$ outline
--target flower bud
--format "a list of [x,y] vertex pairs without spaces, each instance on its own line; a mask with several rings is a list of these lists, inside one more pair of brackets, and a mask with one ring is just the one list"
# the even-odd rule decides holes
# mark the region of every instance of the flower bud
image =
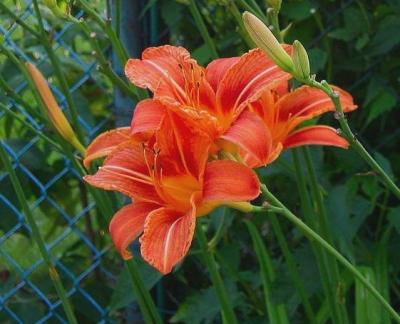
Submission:
[[310,76],[310,65],[308,56],[307,52],[304,47],[299,41],[295,40],[293,44],[292,57],[294,68],[294,70],[295,76],[300,78],[301,79],[308,79]]
[[262,21],[252,14],[248,12],[243,12],[243,19],[244,25],[247,31],[253,40],[257,45],[261,49],[280,67],[284,70],[288,72],[293,72],[293,63],[291,58],[283,48],[275,37],[270,30]]
[[46,110],[47,115],[50,121],[60,135],[82,153],[84,153],[85,149],[78,139],[67,119],[63,113],[61,109],[57,103],[45,79],[39,70],[32,64],[27,62],[26,65],[28,71],[37,89],[44,106]]

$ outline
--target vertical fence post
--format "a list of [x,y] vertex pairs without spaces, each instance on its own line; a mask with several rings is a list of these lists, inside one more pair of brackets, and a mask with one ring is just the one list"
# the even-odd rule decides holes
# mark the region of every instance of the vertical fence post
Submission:
[[[147,43],[145,35],[146,28],[145,24],[146,18],[141,15],[144,8],[144,1],[120,0],[120,11],[118,16],[116,11],[115,1],[110,0],[112,5],[112,18],[119,16],[120,18],[120,23],[118,32],[119,36],[127,50],[130,57],[139,57],[142,51],[145,47]],[[116,126],[126,126],[130,124],[134,107],[136,102],[129,98],[117,88],[115,88],[114,103]],[[120,75],[124,75],[124,67],[120,65],[114,52],[112,62],[114,71]]]

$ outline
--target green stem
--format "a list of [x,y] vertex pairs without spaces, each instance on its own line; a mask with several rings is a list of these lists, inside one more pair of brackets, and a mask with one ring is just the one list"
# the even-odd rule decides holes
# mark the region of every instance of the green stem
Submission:
[[273,28],[271,30],[274,35],[279,42],[281,43],[283,42],[283,38],[281,34],[280,29],[278,15],[279,14],[275,9],[271,8],[269,8],[268,13],[268,17],[269,21]]
[[[308,177],[313,197],[316,204],[317,213],[315,213],[316,219],[314,223],[318,225],[317,233],[319,233],[329,244],[333,245],[333,240],[329,228],[327,220],[326,211],[317,177],[309,151],[307,147],[303,147],[302,149],[309,177]],[[330,286],[332,296],[336,295],[338,291],[338,287],[342,286],[338,265],[335,259],[327,254],[323,250],[323,257],[327,271],[331,280]],[[337,298],[335,302],[335,308],[333,309],[337,314],[340,323],[348,322],[348,315],[345,306],[337,302],[343,298]]]
[[332,89],[328,83],[324,81],[320,82],[310,79],[306,80],[298,80],[308,85],[319,89],[325,92],[331,99],[335,107],[336,112],[335,116],[338,120],[341,127],[341,131],[352,147],[367,163],[376,173],[380,175],[380,179],[392,192],[400,200],[400,189],[394,182],[390,177],[380,166],[364,147],[358,140],[352,131],[348,124],[347,119],[344,113],[341,105],[340,100],[339,94]]
[[[111,21],[104,21],[101,15],[100,15],[88,4],[86,0],[77,0],[77,2],[88,15],[98,24],[101,29],[105,32],[109,39],[120,63],[121,67],[124,67],[129,57],[127,52],[123,44],[112,27]],[[146,90],[138,88],[135,88],[139,101],[148,97]]]
[[145,322],[150,324],[153,323],[161,324],[162,322],[161,318],[158,312],[150,294],[144,285],[137,264],[133,258],[125,262],[129,273],[131,278],[132,286],[140,308],[142,312],[143,318]]
[[[5,46],[1,44],[0,43],[0,48],[5,55],[9,58],[20,71],[28,83],[29,87],[29,89],[31,89],[36,101],[37,101],[39,105],[41,102],[40,96],[27,70],[25,65],[16,57],[12,51]],[[43,120],[45,117],[42,113],[34,112],[33,113],[33,109],[32,109],[27,110],[33,115],[37,116],[38,114]],[[25,108],[29,107],[30,108],[30,105],[26,106],[24,105]],[[40,112],[46,111],[42,109]]]
[[55,263],[46,247],[43,239],[29,207],[24,192],[5,150],[2,142],[0,145],[0,157],[6,170],[9,174],[15,192],[16,192],[18,200],[24,212],[26,220],[32,231],[32,237],[39,249],[39,251],[48,269],[49,275],[54,284],[57,293],[62,303],[66,315],[69,322],[73,324],[77,324],[78,323],[73,311],[72,307],[69,301],[64,287],[57,271]]
[[40,37],[39,33],[38,33],[32,28],[27,24],[16,14],[6,5],[2,2],[0,2],[0,6],[2,10],[3,10],[10,16],[14,19],[16,23],[29,32],[37,38],[39,39]]
[[43,132],[39,130],[34,127],[28,122],[26,121],[22,118],[16,113],[11,110],[1,103],[0,104],[0,109],[1,109],[14,118],[22,123],[22,124],[33,132],[51,145],[55,147],[59,152],[63,152],[62,147],[57,143],[47,136],[43,134]]
[[347,270],[353,274],[355,278],[361,282],[365,287],[379,302],[398,324],[400,321],[400,317],[397,313],[370,282],[344,257],[332,246],[318,234],[315,232],[300,219],[296,216],[269,191],[265,185],[261,185],[261,188],[263,196],[271,205],[269,209],[273,212],[277,212],[286,217],[291,222],[297,226],[310,240],[313,240],[323,247],[328,252],[338,260]]
[[[316,259],[319,271],[321,276],[321,280],[329,306],[329,311],[332,317],[332,321],[335,323],[339,322],[337,307],[332,289],[333,285],[331,281],[330,271],[325,253],[325,252],[315,241],[309,241]],[[306,181],[301,165],[302,165],[297,149],[292,149],[292,155],[293,161],[300,200],[302,213],[306,219],[307,223],[311,225],[315,231],[317,228],[315,213],[312,207],[309,199]]]
[[315,316],[306,292],[299,272],[293,255],[290,251],[289,246],[285,237],[278,219],[274,213],[271,213],[269,217],[271,222],[272,227],[277,239],[284,256],[293,282],[296,288],[302,301],[303,306],[309,323],[316,323]]
[[97,24],[102,28],[109,38],[112,44],[114,50],[117,56],[122,67],[124,66],[128,59],[128,55],[126,50],[122,43],[119,39],[112,26],[109,22],[104,20],[85,0],[77,0],[77,2],[90,17],[94,19]]
[[39,32],[41,36],[39,39],[45,49],[54,69],[54,72],[60,84],[63,93],[66,99],[71,116],[73,125],[77,132],[78,138],[82,143],[84,138],[84,134],[79,122],[77,108],[72,97],[69,87],[59,61],[51,45],[48,40],[48,35],[45,30],[44,27],[40,10],[38,4],[37,0],[33,0],[33,4],[35,13],[38,21],[39,27]]
[[199,243],[205,262],[210,273],[210,276],[222,309],[222,316],[225,321],[230,324],[236,324],[238,323],[234,312],[225,290],[224,284],[220,275],[217,268],[217,264],[214,257],[213,253],[208,249],[208,245],[206,236],[203,228],[201,223],[199,222],[196,227],[197,239]]
[[273,288],[273,283],[276,279],[276,274],[274,270],[271,258],[256,227],[253,223],[248,220],[244,220],[247,227],[253,243],[253,247],[260,267],[260,275],[262,279],[263,285],[265,304],[267,310],[269,321],[270,323],[283,324],[289,323],[286,308],[284,303],[277,304],[273,302],[271,296],[271,292]]
[[112,69],[109,63],[103,54],[103,50],[101,49],[97,39],[96,33],[90,31],[89,27],[85,21],[80,21],[79,25],[88,38],[94,50],[94,54],[99,64],[100,70],[102,72],[112,81],[112,83],[119,87],[126,95],[133,99],[140,99],[140,96],[138,92],[138,88],[134,87],[130,82],[129,84],[123,81]]
[[209,49],[212,59],[214,59],[218,58],[218,53],[215,44],[208,31],[203,18],[196,4],[196,0],[190,0],[189,4],[189,8],[192,15],[203,39],[207,45]]
[[11,88],[9,86],[5,80],[0,76],[0,86],[3,90],[5,95],[8,97],[12,98],[16,103],[23,107],[31,114],[35,117],[40,118],[42,117],[36,110],[32,109],[31,105],[28,103],[19,95]]
[[245,42],[249,48],[253,48],[257,46],[255,44],[249,36],[244,26],[241,14],[235,3],[235,1],[226,1],[226,6],[233,16],[237,23],[239,28],[239,32],[241,37]]

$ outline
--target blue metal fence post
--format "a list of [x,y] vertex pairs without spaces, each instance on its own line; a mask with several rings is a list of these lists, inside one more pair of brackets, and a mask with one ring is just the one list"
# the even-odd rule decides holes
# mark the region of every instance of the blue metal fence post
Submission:
[[[141,16],[141,14],[144,8],[144,1],[120,0],[120,8],[121,12],[119,14],[120,19],[119,34],[121,40],[127,50],[130,57],[139,57],[146,44],[144,35],[145,29],[145,18]],[[117,88],[115,89],[114,104],[116,123],[117,126],[126,126],[130,123],[135,103]],[[113,53],[113,69],[120,75],[124,75],[124,67],[121,67],[115,55]],[[113,6],[112,16],[116,18],[115,6]]]

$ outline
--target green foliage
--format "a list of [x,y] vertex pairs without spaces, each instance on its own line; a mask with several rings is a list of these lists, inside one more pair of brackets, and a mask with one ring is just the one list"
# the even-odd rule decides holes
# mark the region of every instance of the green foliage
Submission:
[[[398,117],[399,113],[400,37],[400,2],[395,0],[341,1],[287,0],[282,3],[280,26],[284,28],[293,22],[285,40],[289,44],[298,39],[308,50],[312,73],[350,91],[360,108],[347,118],[359,139],[368,149],[387,173],[399,183],[400,165]],[[400,204],[378,180],[356,153],[332,148],[310,148],[335,247],[356,265],[397,310],[400,306],[399,263],[400,235]],[[47,184],[46,199],[34,208],[33,213],[46,242],[51,243],[66,232],[67,236],[52,249],[52,253],[76,277],[93,265],[93,252],[82,239],[82,234],[100,251],[105,251],[100,268],[96,267],[78,286],[111,312],[108,320],[123,323],[135,298],[130,285],[128,275],[111,243],[107,230],[108,222],[99,210],[90,208],[85,218],[74,223],[63,214],[74,215],[95,201],[81,186],[76,170],[66,169],[65,158],[43,139],[39,140],[19,158],[19,164],[31,172],[38,181]],[[304,308],[267,215],[246,215],[218,210],[207,219],[209,238],[214,237],[213,248],[229,296],[239,320],[244,323],[254,323],[277,322],[269,314],[284,304],[288,323],[304,323],[306,319]],[[219,302],[199,253],[198,247],[194,242],[189,255],[173,274],[162,279],[164,293],[156,298],[166,320],[175,323],[221,323]],[[141,23],[148,28],[148,13],[157,5],[159,42],[184,45],[201,64],[206,65],[212,57],[184,1],[151,0],[142,12]],[[298,230],[285,221],[280,220],[287,242],[311,305],[321,323],[330,321],[330,311],[314,250]],[[196,2],[219,54],[224,57],[241,55],[249,49],[234,18],[231,0],[203,0]],[[113,126],[113,97],[116,87],[108,77],[95,68],[87,80],[72,94],[79,114],[91,128],[105,120],[104,130]],[[0,297],[21,282],[22,271],[40,259],[29,232],[23,227],[0,244]],[[386,313],[366,290],[339,267],[344,286],[336,286],[338,302],[344,304],[351,323],[390,323]],[[272,191],[303,219],[291,155],[286,153],[259,174]],[[27,286],[7,302],[7,306],[25,322],[34,322],[46,314],[44,303],[31,287]],[[25,87],[17,93],[27,106],[11,104],[13,110],[27,122],[43,124],[43,133],[62,144],[44,117],[31,88]],[[34,134],[18,121],[0,111],[0,136],[14,152],[27,146]],[[61,39],[87,64],[93,61],[93,47],[88,37],[76,26],[72,26]],[[38,62],[46,53],[39,41],[25,28],[18,26],[11,35],[12,41],[33,60]],[[72,86],[84,72],[70,51],[61,48],[55,51],[67,81]],[[19,69],[2,51],[0,55],[0,75],[11,89],[16,89],[25,80]],[[82,293],[76,293],[72,301],[81,322],[93,323],[104,319]],[[1,199],[0,238],[21,222],[17,212]],[[40,266],[28,277],[52,301],[56,300],[55,292],[49,282],[45,266]],[[16,169],[29,204],[33,204],[41,194],[41,188],[21,170]],[[151,289],[160,281],[161,275],[139,260],[146,287],[156,296],[156,289]],[[44,18],[49,22],[49,40],[67,24],[41,5]],[[108,51],[111,42],[93,19],[85,16],[91,31],[95,32],[102,51]],[[19,206],[7,178],[0,177],[1,197]],[[265,1],[239,0],[234,2],[240,11],[247,10],[244,4],[265,13]],[[54,85],[60,87],[49,60],[45,60],[38,66]],[[25,8],[23,2],[7,0],[3,2],[19,17]],[[0,9],[1,26],[7,30],[16,24],[14,19]],[[320,122],[338,127],[332,114],[325,114]],[[11,96],[0,86],[0,101],[7,105]],[[91,5],[101,13],[106,6],[106,1],[94,1]],[[122,204],[122,198],[108,195],[114,209]],[[31,14],[24,22],[36,30],[37,22]],[[60,273],[66,288],[71,287],[71,279],[64,273]],[[9,321],[9,316],[0,310],[0,323]],[[71,9],[74,14],[81,9],[76,3]],[[53,183],[50,179],[61,173],[61,177]],[[242,218],[252,231],[250,237]],[[310,178],[303,164],[304,176]],[[53,201],[57,202],[59,209],[54,207]],[[20,111],[29,112],[30,118]],[[4,170],[0,165],[0,176]]]

